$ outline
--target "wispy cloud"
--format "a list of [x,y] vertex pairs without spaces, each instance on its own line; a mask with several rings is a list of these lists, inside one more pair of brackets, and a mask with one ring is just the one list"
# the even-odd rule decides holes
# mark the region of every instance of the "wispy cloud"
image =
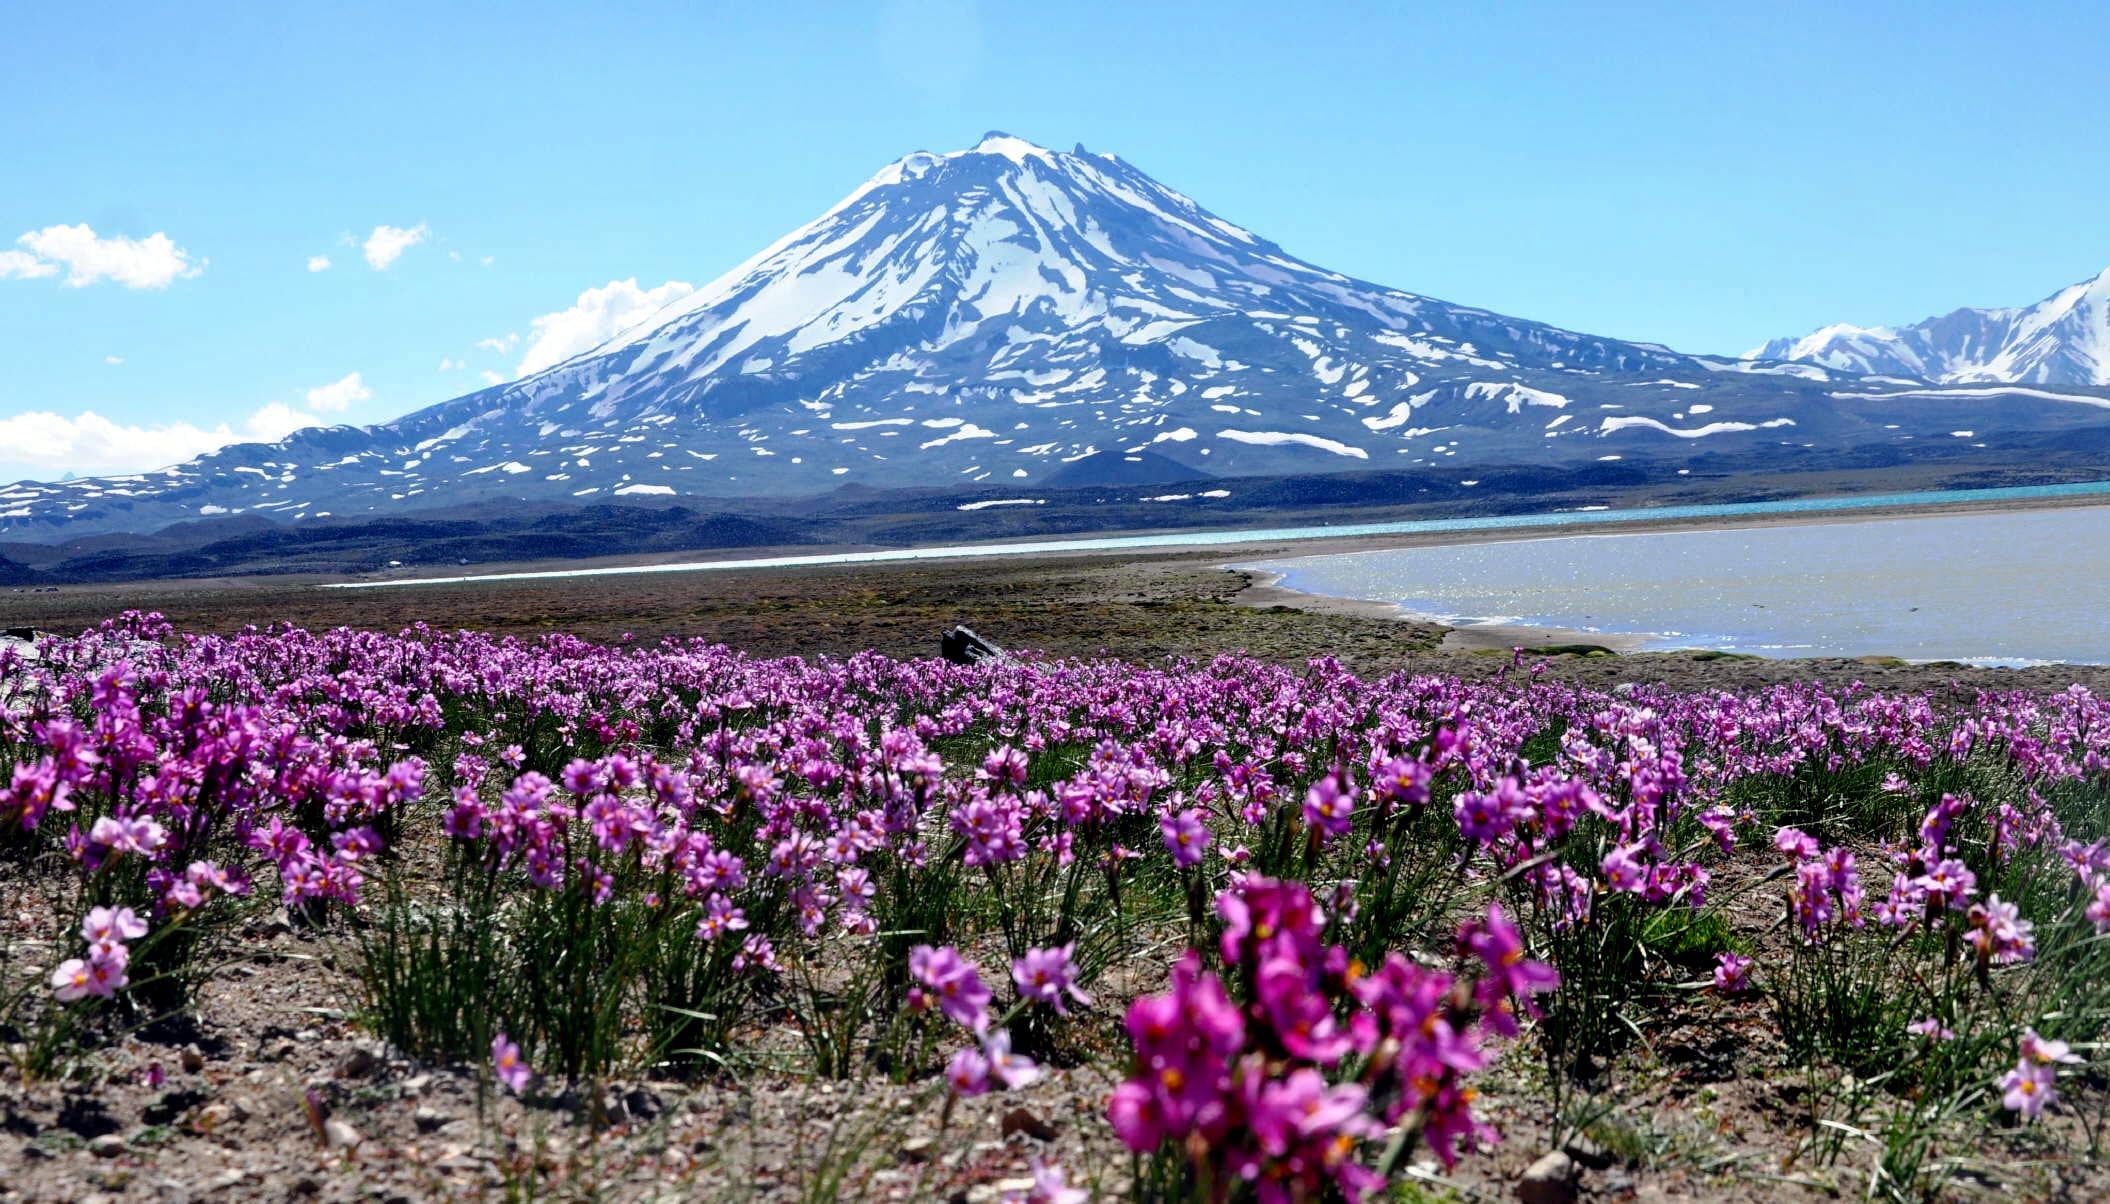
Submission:
[[583,291],[571,307],[535,318],[531,325],[532,337],[515,374],[524,376],[588,351],[641,322],[656,311],[695,292],[694,285],[674,280],[648,290],[640,287],[634,277]]
[[366,263],[374,270],[386,270],[401,257],[404,252],[425,240],[429,234],[429,227],[423,222],[408,228],[390,226],[385,224],[377,226],[361,246]]
[[123,236],[101,237],[86,224],[56,225],[25,233],[16,240],[19,250],[0,251],[0,278],[41,278],[64,272],[67,287],[82,287],[109,280],[132,289],[161,289],[178,279],[197,276],[207,264],[176,245],[166,234],[157,232],[141,240]]
[[438,372],[446,372],[459,370],[467,366],[463,360],[443,357],[438,366]]
[[332,266],[332,260],[326,255],[315,255],[308,258],[306,262],[306,270],[311,273],[317,273],[329,270]]

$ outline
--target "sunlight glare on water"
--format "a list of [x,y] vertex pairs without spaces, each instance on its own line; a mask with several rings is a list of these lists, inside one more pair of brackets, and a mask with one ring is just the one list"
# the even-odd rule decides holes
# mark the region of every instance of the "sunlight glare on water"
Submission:
[[2084,507],[1659,533],[1588,535],[1328,555],[1240,565],[1285,575],[1282,585],[1303,592],[1392,602],[1409,611],[1457,622],[1506,622],[1647,635],[1649,649],[1697,647],[1773,656],[1872,655],[1985,663],[2110,662],[2110,508]]

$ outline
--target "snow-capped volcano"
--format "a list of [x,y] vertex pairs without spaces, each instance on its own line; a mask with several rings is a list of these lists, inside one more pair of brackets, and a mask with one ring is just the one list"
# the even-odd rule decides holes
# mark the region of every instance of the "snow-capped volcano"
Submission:
[[1776,339],[1751,353],[1753,357],[1809,362],[1853,373],[1900,375],[1947,383],[1991,382],[2110,386],[2110,268],[2093,278],[2067,287],[2033,306],[1989,309],[1966,308],[1899,328],[1831,325],[1798,339]]
[[889,164],[833,207],[713,282],[586,354],[376,427],[302,431],[279,443],[239,445],[155,474],[0,489],[0,529],[36,535],[151,529],[181,519],[246,512],[287,519],[397,512],[499,498],[547,501],[817,494],[845,485],[993,490],[1131,480],[1300,474],[1487,463],[1554,465],[1725,449],[1836,448],[1954,427],[1945,400],[1894,406],[1835,386],[1826,368],[1685,356],[1656,345],[1592,336],[1369,284],[1313,265],[1209,211],[1112,155],[1054,151],[1001,133],[961,152],[913,154]]

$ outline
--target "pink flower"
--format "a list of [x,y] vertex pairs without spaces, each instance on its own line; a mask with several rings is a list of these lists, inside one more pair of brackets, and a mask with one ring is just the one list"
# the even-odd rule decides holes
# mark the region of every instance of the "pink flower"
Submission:
[[1002,1204],[1088,1204],[1091,1194],[1084,1189],[1071,1187],[1067,1184],[1064,1172],[1058,1165],[1035,1159],[1032,1164],[1032,1186],[1024,1191],[1014,1189],[1005,1192]]
[[1210,845],[1210,833],[1203,822],[1199,811],[1190,809],[1177,812],[1167,812],[1160,818],[1160,828],[1166,848],[1172,855],[1175,865],[1183,869],[1197,864],[1202,861]]
[[519,1046],[501,1032],[494,1037],[491,1047],[492,1062],[495,1076],[501,1084],[517,1094],[525,1091],[532,1077],[532,1070],[522,1057]]
[[1603,858],[1600,868],[1607,888],[1615,892],[1640,893],[1648,882],[1646,870],[1634,855],[1637,846],[1620,845],[1616,847]]
[[2041,1038],[2033,1028],[2026,1029],[2018,1045],[2021,1059],[2038,1065],[2049,1066],[2057,1064],[2078,1064],[2084,1060],[2074,1053],[2066,1042]]
[[1293,1071],[1283,1080],[1269,1082],[1256,1066],[1246,1073],[1244,1081],[1252,1085],[1246,1119],[1253,1137],[1263,1152],[1279,1158],[1307,1140],[1330,1141],[1337,1135],[1359,1135],[1365,1128],[1363,1110],[1368,1095],[1359,1083],[1328,1087],[1318,1071],[1308,1068]]
[[1074,942],[1059,947],[1030,950],[1013,964],[1012,975],[1022,998],[1049,1005],[1059,1014],[1067,1015],[1065,995],[1085,1008],[1091,1005],[1091,998],[1076,985],[1076,968],[1073,957],[1075,946]]
[[1751,989],[1750,973],[1754,963],[1750,957],[1730,952],[1716,953],[1716,965],[1713,975],[1713,985],[1716,990],[1726,994],[1741,994]]
[[1973,904],[1969,909],[1970,940],[1981,956],[1993,964],[2009,964],[2031,960],[2035,952],[2032,923],[2020,917],[2019,908],[1993,894],[1982,904]]
[[1560,976],[1547,964],[1526,958],[1520,934],[1498,904],[1490,903],[1484,920],[1467,922],[1460,931],[1463,945],[1480,958],[1486,970],[1475,989],[1475,997],[1488,1011],[1485,1021],[1488,1028],[1506,1036],[1515,1034],[1515,1021],[1508,1007],[1512,1001],[1521,1004],[1529,1015],[1539,1014],[1530,997],[1556,989]]
[[102,998],[112,997],[116,991],[129,985],[127,972],[128,954],[124,946],[116,945],[94,951],[88,959],[68,959],[55,970],[50,980],[56,996],[62,1002],[72,1002],[91,995]]
[[1790,827],[1782,827],[1777,831],[1773,842],[1775,849],[1793,861],[1804,861],[1818,856],[1820,845],[1815,838],[1797,829]]
[[2034,1120],[2057,1095],[2054,1085],[2055,1073],[2051,1067],[2026,1060],[2019,1063],[2000,1080],[2003,1108]]
[[1041,1077],[1041,1070],[1031,1059],[1012,1053],[1009,1033],[999,1028],[984,1039],[982,1052],[991,1077],[1010,1090],[1030,1085]]
[[1937,1018],[1927,1017],[1915,1021],[1907,1025],[1907,1031],[1916,1035],[1923,1036],[1935,1041],[1944,1041],[1954,1039],[1955,1035],[1954,1031],[1942,1024]]
[[1306,823],[1319,830],[1326,841],[1345,834],[1351,829],[1356,802],[1356,791],[1344,782],[1339,774],[1327,774],[1312,785],[1307,792],[1303,807],[1303,816]]
[[949,1062],[946,1073],[948,1083],[954,1095],[965,1098],[983,1095],[990,1089],[990,1066],[988,1060],[979,1050],[971,1046],[958,1051]]
[[96,907],[91,909],[81,926],[81,937],[91,945],[112,945],[144,937],[149,928],[130,908]]
[[950,946],[935,948],[924,944],[911,950],[909,964],[911,974],[936,1002],[941,1011],[956,1023],[977,1032],[986,1028],[989,1019],[987,1009],[992,997],[991,990],[982,983],[974,966]]

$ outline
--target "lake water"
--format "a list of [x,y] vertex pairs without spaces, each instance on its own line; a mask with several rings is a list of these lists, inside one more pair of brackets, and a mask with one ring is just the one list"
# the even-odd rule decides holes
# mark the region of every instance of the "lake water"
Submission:
[[[1520,515],[1174,532],[1016,542],[989,542],[868,551],[804,554],[669,563],[417,578],[392,578],[327,584],[323,588],[356,589],[612,576],[880,563],[1045,553],[1111,551],[1165,547],[1203,547],[1382,535],[1578,527],[1647,520],[1833,513],[1885,507],[2110,495],[2110,481],[1936,492],[1906,492],[1745,503],[1696,504],[1650,508],[1582,510]],[[1167,510],[1168,526],[1180,522],[1177,511]]]
[[1657,533],[1586,535],[1327,555],[1239,565],[1283,574],[1285,587],[1315,594],[1382,601],[1449,622],[1503,622],[1646,635],[1646,648],[1710,648],[1772,656],[1880,655],[1989,664],[2110,661],[2110,506],[1998,513],[1937,515]]

